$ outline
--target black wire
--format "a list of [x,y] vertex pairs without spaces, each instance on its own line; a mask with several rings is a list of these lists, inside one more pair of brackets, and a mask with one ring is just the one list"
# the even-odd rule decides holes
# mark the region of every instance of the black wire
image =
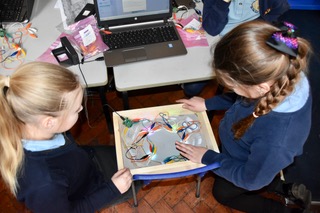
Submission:
[[[0,63],[4,62],[5,61],[9,58],[14,56],[17,55],[17,51],[15,52],[14,52],[11,54],[5,57]],[[2,54],[2,53],[1,52],[1,54]]]
[[107,106],[114,112],[124,121],[126,119],[122,116],[108,104],[103,104]]
[[[105,58],[103,57],[99,57],[93,60],[88,61],[84,61],[84,57],[82,57],[81,61],[78,65],[79,69],[85,83],[87,89],[88,87],[88,85],[84,75],[80,66],[82,64],[91,62],[100,61],[101,61]],[[82,56],[84,55],[82,54],[81,54]]]
[[[88,87],[88,85],[84,75],[81,68],[80,64],[79,62],[78,66],[81,74],[85,83],[86,87],[87,89]],[[108,104],[104,104],[105,107],[105,105],[108,106],[112,111],[113,109],[113,113],[114,111],[124,122],[125,118],[122,116]],[[82,64],[84,63],[82,59],[81,65]]]
[[82,71],[80,63],[79,62],[78,66],[81,74],[85,83],[86,87],[87,89],[88,87],[88,85],[85,77]]
[[84,63],[87,63],[94,62],[97,60],[91,60],[87,61],[82,62]]
[[95,59],[86,61],[83,61],[82,64],[85,63],[87,63],[99,61],[103,61],[104,59],[103,55],[102,57],[99,57]]
[[180,18],[181,19],[183,19],[183,17],[188,11],[189,10],[185,10],[182,14]]
[[0,63],[2,63],[7,60],[10,56],[8,56],[4,58]]

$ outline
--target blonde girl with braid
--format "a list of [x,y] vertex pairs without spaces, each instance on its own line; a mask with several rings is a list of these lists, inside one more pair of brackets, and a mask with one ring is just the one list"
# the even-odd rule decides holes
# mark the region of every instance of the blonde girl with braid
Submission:
[[[41,62],[31,62],[20,67],[10,76],[0,76],[0,173],[7,187],[18,200],[22,202],[33,212],[59,213],[66,212],[95,212],[114,200],[121,197],[120,195],[127,191],[131,185],[132,176],[128,168],[117,171],[110,170],[110,178],[105,178],[93,163],[93,161],[86,151],[78,146],[67,131],[75,124],[82,109],[82,103],[84,91],[77,76],[66,68],[57,65]],[[109,157],[108,166],[116,168],[116,159]],[[109,154],[115,157],[115,150],[111,148]]]
[[[213,171],[216,175],[213,190],[213,194],[218,202],[244,212],[307,212],[310,207],[311,197],[310,191],[301,183],[286,183],[279,178],[279,173],[294,162],[296,156],[301,155],[311,127],[311,97],[309,84],[306,73],[310,49],[309,43],[305,39],[296,36],[297,29],[293,24],[284,22],[277,27],[263,21],[254,20],[240,25],[225,35],[214,47],[212,67],[218,81],[226,88],[232,91],[206,100],[200,97],[177,100],[183,107],[194,111],[215,110],[226,110],[225,114],[219,125],[219,135],[221,143],[221,153],[203,148],[176,142],[176,146],[182,155],[194,162],[208,164],[215,162],[221,162],[221,167]],[[298,208],[290,208],[277,201],[260,196],[265,191],[275,193],[288,199],[297,204]]]

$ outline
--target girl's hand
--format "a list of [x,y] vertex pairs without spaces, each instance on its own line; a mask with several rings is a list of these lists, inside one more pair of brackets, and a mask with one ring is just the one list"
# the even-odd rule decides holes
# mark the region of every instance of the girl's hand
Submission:
[[203,156],[207,151],[208,149],[203,147],[195,146],[188,144],[184,144],[180,142],[175,142],[176,147],[180,152],[181,155],[187,158],[191,161],[197,163],[201,163],[201,160]]
[[205,100],[205,99],[196,96],[189,99],[182,99],[176,100],[176,102],[184,104],[181,106],[184,108],[195,112],[199,112],[206,111]]
[[118,171],[113,175],[111,179],[112,181],[118,189],[122,195],[124,193],[130,188],[132,181],[132,175],[129,169],[127,168],[125,168]]

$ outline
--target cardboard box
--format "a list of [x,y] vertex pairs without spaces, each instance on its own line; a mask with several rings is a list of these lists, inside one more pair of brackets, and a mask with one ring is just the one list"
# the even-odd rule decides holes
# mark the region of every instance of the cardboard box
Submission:
[[[181,104],[170,105],[129,110],[114,112],[113,117],[114,130],[118,169],[121,169],[125,167],[130,168],[132,174],[158,174],[183,171],[205,166],[201,164],[194,163],[188,160],[165,164],[163,159],[180,153],[175,148],[174,141],[178,141],[206,147],[215,151],[219,152],[217,144],[209,121],[206,112],[196,113],[182,108]],[[123,123],[123,121],[119,115],[130,120],[141,120],[130,127],[126,127]],[[146,161],[137,162],[131,158],[142,159],[146,156],[150,158]],[[186,122],[190,123],[194,122],[196,124],[190,124],[190,128],[185,128]],[[167,119],[159,115],[167,115]],[[150,150],[156,150],[154,155]],[[158,130],[151,131],[151,127]],[[142,141],[148,138],[148,142]],[[147,131],[149,133],[144,136]],[[185,132],[179,132],[183,130]],[[140,151],[140,157],[138,157]]]

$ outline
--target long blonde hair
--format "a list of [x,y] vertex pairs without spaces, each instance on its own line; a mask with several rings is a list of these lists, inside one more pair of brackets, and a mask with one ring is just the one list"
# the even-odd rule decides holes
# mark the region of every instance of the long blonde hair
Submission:
[[47,115],[56,116],[58,112],[68,107],[68,102],[64,98],[64,94],[76,90],[80,85],[77,76],[65,68],[57,65],[41,62],[32,62],[19,67],[10,77],[4,76],[0,76],[0,153],[0,170],[2,178],[12,193],[16,195],[18,187],[17,178],[23,166],[24,152],[21,140],[23,137],[23,130],[24,124],[35,122],[35,116],[40,115]]
[[254,113],[247,117],[234,124],[233,129],[235,139],[241,138],[246,131],[252,124],[257,116],[261,116],[267,114],[279,104],[287,96],[292,92],[299,79],[300,72],[307,72],[307,63],[310,53],[310,46],[309,42],[302,38],[298,37],[298,50],[297,57],[294,58],[267,45],[266,42],[274,32],[281,30],[267,22],[255,20],[242,24],[235,28],[227,34],[215,45],[213,61],[212,65],[217,77],[218,81],[223,82],[223,78],[227,76],[232,79],[236,84],[247,85],[257,85],[264,82],[275,81],[271,87],[269,92],[264,96],[259,99],[254,109]]

